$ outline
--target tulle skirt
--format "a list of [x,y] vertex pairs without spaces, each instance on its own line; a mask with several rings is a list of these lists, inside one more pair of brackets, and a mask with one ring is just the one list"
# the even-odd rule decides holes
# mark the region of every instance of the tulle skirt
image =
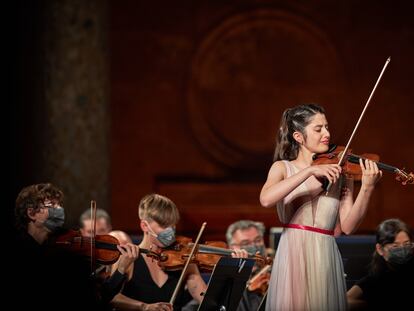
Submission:
[[342,260],[334,236],[299,229],[285,228],[280,240],[274,261],[266,302],[266,311],[302,311],[306,310],[323,311],[339,311],[347,309],[346,296],[346,286]]

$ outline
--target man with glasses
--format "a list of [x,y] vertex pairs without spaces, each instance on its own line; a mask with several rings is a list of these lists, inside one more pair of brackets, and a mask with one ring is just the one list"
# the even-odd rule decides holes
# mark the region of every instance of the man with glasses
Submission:
[[93,285],[88,278],[89,265],[85,262],[78,260],[76,256],[55,247],[50,243],[50,239],[61,230],[64,224],[65,211],[63,207],[64,197],[62,190],[50,183],[38,183],[23,188],[17,196],[15,208],[15,222],[16,232],[13,244],[15,248],[11,257],[12,277],[8,283],[8,289],[12,291],[14,295],[18,295],[19,299],[13,301],[13,309],[35,309],[39,308],[43,310],[69,310],[82,305],[90,306],[94,303]]
[[[231,224],[228,228],[226,234],[226,239],[230,248],[235,249],[245,249],[250,255],[257,254],[266,257],[266,249],[264,239],[265,227],[263,223],[250,220],[241,220]],[[244,292],[237,311],[256,311],[261,305],[265,306],[262,302],[264,295],[263,288],[267,289],[267,287],[270,275],[270,271],[264,271],[264,273],[257,277],[261,279],[256,278],[260,283],[261,290],[256,290],[251,283]],[[253,268],[252,277],[248,283],[252,280],[256,273],[260,272],[257,266]],[[258,285],[256,281],[254,285]]]
[[12,252],[9,258],[10,262],[6,266],[11,272],[5,282],[10,293],[7,297],[14,297],[18,295],[19,299],[12,300],[13,309],[68,310],[88,309],[97,310],[106,310],[111,299],[120,289],[124,281],[123,274],[137,257],[139,252],[138,247],[131,244],[117,248],[120,252],[118,272],[99,285],[91,275],[91,265],[88,259],[67,247],[60,247],[52,241],[55,236],[64,233],[65,211],[63,207],[64,199],[63,191],[51,183],[38,183],[23,188],[17,196],[15,208],[15,231],[12,240]]
[[256,254],[258,251],[260,255],[265,256],[266,254],[266,250],[263,236],[265,232],[265,225],[261,222],[257,222],[250,220],[240,220],[230,225],[227,230],[226,235],[226,239],[228,244],[230,248],[235,249],[244,249],[250,254]]

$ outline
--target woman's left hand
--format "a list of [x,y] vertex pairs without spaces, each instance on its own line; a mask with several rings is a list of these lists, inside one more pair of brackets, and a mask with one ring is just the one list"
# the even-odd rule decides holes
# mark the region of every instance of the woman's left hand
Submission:
[[362,185],[366,186],[367,187],[374,187],[375,185],[379,180],[382,176],[382,171],[379,170],[377,164],[373,161],[366,159],[364,161],[361,159],[359,160],[362,172]]

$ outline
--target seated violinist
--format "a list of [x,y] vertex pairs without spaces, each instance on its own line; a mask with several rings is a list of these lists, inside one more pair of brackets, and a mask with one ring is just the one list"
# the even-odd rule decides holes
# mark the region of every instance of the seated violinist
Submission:
[[[258,254],[266,258],[266,250],[264,240],[265,227],[263,223],[250,220],[242,220],[235,222],[228,227],[226,234],[226,240],[231,249],[245,249],[250,254]],[[252,276],[248,282],[248,285],[242,296],[240,303],[237,310],[240,311],[254,311],[258,310],[268,286],[270,275],[270,266],[266,266],[260,269],[255,265],[252,272]]]
[[[164,310],[172,311],[173,307],[170,302],[181,274],[181,271],[164,271],[153,257],[140,251],[140,255],[134,262],[132,274],[128,279],[120,293],[113,298],[112,303],[116,310],[130,310],[134,308],[137,310]],[[138,209],[140,227],[143,232],[143,239],[139,245],[140,249],[150,250],[156,253],[175,242],[175,227],[179,220],[179,212],[175,204],[167,197],[157,194],[150,194],[141,199]],[[186,284],[182,284],[174,302],[174,310],[178,310],[193,298],[199,303],[202,301],[202,295],[206,290],[207,286],[201,276],[198,267],[194,264],[190,264],[184,279]],[[237,257],[245,257],[245,253],[237,252]]]
[[[90,271],[87,263],[72,254],[58,251],[48,244],[51,236],[61,229],[64,223],[63,192],[55,186],[49,183],[42,183],[28,186],[22,189],[17,197],[15,209],[16,239],[14,243],[15,249],[12,255],[13,278],[10,285],[19,295],[19,299],[14,301],[14,309],[24,309],[28,306],[32,309],[50,310],[63,309],[72,309],[80,305],[93,306],[95,301],[93,289],[93,284],[89,278]],[[48,300],[41,300],[46,294]]]
[[[65,213],[63,207],[63,192],[55,186],[49,183],[41,183],[28,186],[21,190],[16,200],[15,213],[16,235],[13,241],[13,250],[10,266],[13,272],[8,288],[19,295],[20,299],[14,300],[14,309],[26,308],[46,310],[75,310],[81,307],[90,307],[94,310],[106,310],[106,303],[117,293],[113,292],[121,287],[116,281],[116,276],[111,277],[111,282],[105,282],[102,287],[98,287],[95,279],[91,277],[91,266],[88,259],[66,248],[62,248],[52,243],[54,237],[65,232],[63,229]],[[128,244],[123,248],[118,248],[121,254],[119,274],[122,283],[122,274],[138,255],[138,248]]]

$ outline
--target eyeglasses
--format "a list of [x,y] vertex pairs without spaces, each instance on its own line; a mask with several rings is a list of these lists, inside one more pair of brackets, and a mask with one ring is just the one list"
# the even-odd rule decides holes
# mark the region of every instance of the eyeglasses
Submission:
[[58,201],[45,200],[43,203],[42,209],[43,208],[60,208],[61,206]]
[[231,246],[247,247],[250,246],[260,246],[264,244],[264,242],[263,238],[259,236],[252,241],[244,241],[238,244],[236,243],[232,243]]

